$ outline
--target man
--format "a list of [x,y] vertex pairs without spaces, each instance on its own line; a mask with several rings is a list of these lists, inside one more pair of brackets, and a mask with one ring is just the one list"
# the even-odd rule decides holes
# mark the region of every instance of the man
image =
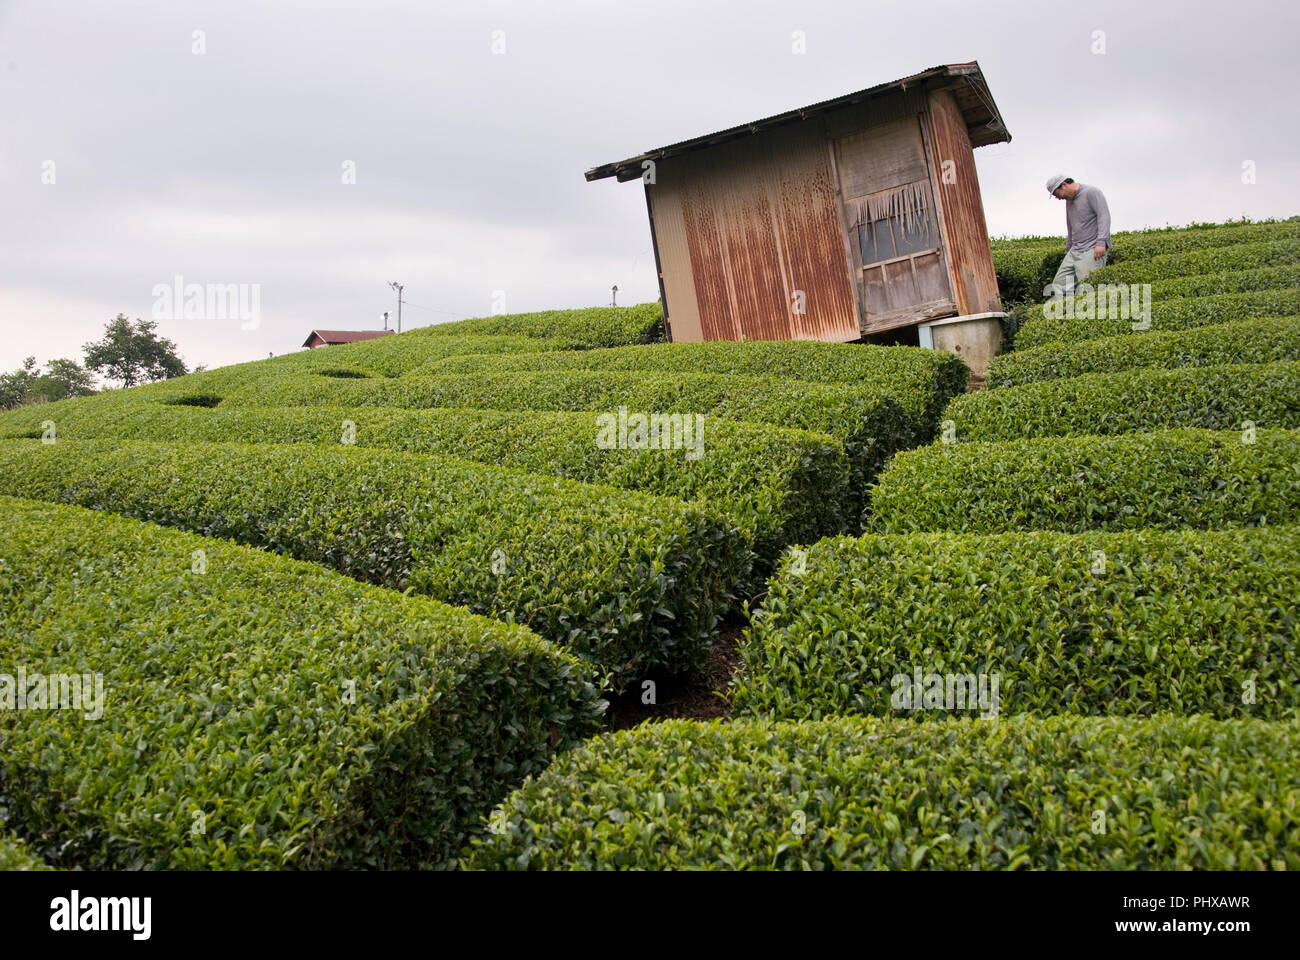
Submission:
[[1109,210],[1102,192],[1095,186],[1085,185],[1065,176],[1058,175],[1047,179],[1047,189],[1052,196],[1067,201],[1067,245],[1065,255],[1051,284],[1044,292],[1048,296],[1072,295],[1075,285],[1081,282],[1094,270],[1105,266],[1111,244]]

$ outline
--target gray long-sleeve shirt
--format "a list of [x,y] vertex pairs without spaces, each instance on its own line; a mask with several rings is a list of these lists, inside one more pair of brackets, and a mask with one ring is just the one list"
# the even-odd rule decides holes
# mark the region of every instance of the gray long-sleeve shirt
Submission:
[[1089,250],[1098,244],[1104,244],[1108,249],[1111,245],[1109,208],[1103,194],[1097,187],[1080,183],[1077,195],[1066,203],[1067,225],[1067,250],[1079,252]]

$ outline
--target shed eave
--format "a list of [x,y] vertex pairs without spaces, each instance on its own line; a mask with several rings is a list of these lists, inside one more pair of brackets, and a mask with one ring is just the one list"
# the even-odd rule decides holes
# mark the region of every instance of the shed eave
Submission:
[[933,89],[956,88],[962,95],[958,97],[958,104],[966,121],[972,147],[1010,141],[1011,137],[992,97],[977,61],[937,66],[914,75],[765,118],[647,151],[636,156],[586,170],[585,179],[591,181],[612,177],[623,182],[641,177],[645,161],[657,161],[802,120],[893,92],[924,84]]

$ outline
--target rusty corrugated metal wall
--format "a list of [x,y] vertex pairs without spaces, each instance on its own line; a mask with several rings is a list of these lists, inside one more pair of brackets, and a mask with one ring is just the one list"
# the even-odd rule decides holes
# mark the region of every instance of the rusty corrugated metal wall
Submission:
[[[930,96],[929,116],[933,167],[936,172],[954,289],[960,314],[968,314],[1002,310],[991,254],[974,158],[965,122],[951,93],[944,91],[933,91]],[[952,160],[953,182],[944,182],[944,160]]]
[[[679,341],[730,339],[808,339],[845,342],[860,336],[835,187],[830,169],[823,122],[817,118],[661,162],[649,190],[673,339]],[[802,290],[804,313],[795,311],[794,292]]]

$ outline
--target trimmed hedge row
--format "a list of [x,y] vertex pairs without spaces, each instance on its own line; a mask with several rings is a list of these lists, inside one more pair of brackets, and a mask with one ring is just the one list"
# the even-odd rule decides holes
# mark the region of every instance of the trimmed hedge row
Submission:
[[[524,412],[452,409],[410,410],[375,407],[204,408],[142,403],[106,414],[87,407],[55,420],[58,438],[106,438],[170,441],[339,444],[349,422],[356,445],[447,456],[707,503],[730,514],[755,541],[755,551],[768,568],[786,545],[856,528],[858,519],[850,508],[849,464],[841,443],[826,435],[756,423],[710,420],[705,423],[697,459],[687,458],[692,451],[648,449],[604,449],[596,444],[600,424],[596,413]],[[48,413],[29,410],[27,422],[12,421],[7,435],[39,438]]]
[[485,355],[537,352],[569,348],[575,345],[562,340],[545,340],[515,335],[440,337],[422,336],[418,329],[375,340],[299,351],[271,359],[212,370],[212,374],[238,370],[246,375],[243,379],[275,373],[317,373],[337,370],[357,372],[373,376],[400,376],[430,362],[458,355]]
[[1285,220],[1194,225],[1182,228],[1169,228],[1117,233],[1113,238],[1119,261],[1145,259],[1163,255],[1189,252],[1195,250],[1300,237],[1300,217],[1292,217]]
[[492,817],[497,833],[485,835],[465,854],[469,866],[480,869],[1158,869],[1294,869],[1300,866],[1300,792],[1294,773],[1300,730],[1295,724],[1165,717],[1149,720],[1058,718],[916,724],[860,719],[804,723],[666,721],[595,739],[567,754],[508,798]]
[[1249,271],[1292,264],[1300,262],[1300,239],[1287,239],[1262,242],[1236,244],[1224,247],[1208,248],[1135,260],[1130,259],[1099,269],[1088,277],[1088,283],[1156,283],[1170,278],[1221,273],[1227,271]]
[[[1147,257],[1204,248],[1300,236],[1300,216],[1281,220],[1271,219],[1251,221],[1245,219],[1220,222],[1197,222],[1182,226],[1169,226],[1114,232],[1112,239],[1117,249],[1135,256]],[[990,246],[994,251],[1020,249],[1028,247],[1052,247],[1064,251],[1065,236],[1028,235],[1019,237],[990,237]]]
[[1044,289],[1053,279],[1064,255],[1064,237],[1054,243],[1002,249],[993,247],[992,256],[1000,297],[1004,304],[1011,304],[1042,301]]
[[[1109,265],[1142,261],[1157,257],[1241,244],[1300,239],[1300,218],[1277,222],[1209,224],[1190,227],[1115,233]],[[1002,298],[1009,303],[1042,300],[1044,287],[1050,283],[1064,255],[1066,238],[1035,238],[1019,240],[995,240],[991,242],[992,255]]]
[[872,532],[901,533],[944,530],[977,533],[1029,530],[1083,531],[1190,527],[1208,529],[1300,523],[1300,431],[1261,430],[1254,434],[1197,430],[1170,430],[1114,436],[1055,437],[987,443],[933,445],[900,454],[891,461],[873,491],[870,514]]
[[748,574],[749,543],[731,521],[700,505],[446,458],[382,451],[293,446],[59,440],[55,445],[18,440],[0,442],[0,493],[83,505],[238,541],[324,564],[363,581],[423,594],[488,615],[515,619],[610,672],[616,688],[654,668],[672,672],[696,669],[704,660],[720,619],[732,602],[731,588]]
[[460,356],[434,362],[429,373],[583,370],[646,371],[669,373],[705,373],[763,377],[825,383],[863,384],[879,388],[899,400],[907,409],[934,418],[950,398],[964,391],[970,374],[961,358],[949,353],[912,347],[788,341],[768,341],[680,343],[575,352],[568,351],[526,356]]
[[1242,430],[1247,420],[1261,428],[1300,428],[1300,361],[1280,361],[1266,364],[1233,364],[1172,369],[1144,369],[1085,375],[963,395],[952,401],[945,414],[953,423],[958,441],[996,440],[1079,434],[1110,434],[1178,427],[1197,427],[1222,430]]
[[52,864],[85,869],[308,869],[434,866],[446,863],[505,792],[594,729],[603,710],[591,669],[529,632],[438,603],[362,585],[309,564],[124,518],[70,507],[0,498],[0,660],[26,668],[29,693],[34,674],[103,675],[96,708],[0,710],[0,805]]
[[[941,533],[825,539],[783,562],[741,643],[743,667],[733,685],[736,714],[813,720],[838,715],[932,716],[995,713],[1146,715],[1162,711],[1279,719],[1300,717],[1300,663],[1294,655],[1299,632],[1293,602],[1300,588],[1300,527],[1253,529],[1068,534],[1037,532],[973,535]],[[968,695],[948,683],[947,676],[970,678]],[[929,699],[937,676],[939,700]]]
[[796,383],[770,378],[709,374],[656,374],[616,371],[557,371],[413,376],[381,382],[308,377],[268,379],[229,394],[222,406],[259,406],[348,405],[404,407],[458,407],[519,411],[526,410],[615,412],[625,406],[630,412],[699,414],[707,418],[766,423],[828,434],[843,442],[854,472],[854,495],[861,499],[866,485],[893,452],[926,442],[933,436],[934,427],[882,389],[869,385]]
[[422,327],[410,332],[423,337],[505,335],[560,340],[575,348],[609,347],[659,342],[664,339],[663,314],[659,301],[625,307],[596,307],[517,314],[495,315]]
[[380,378],[401,376],[429,363],[460,355],[542,352],[570,348],[573,344],[558,340],[544,340],[520,336],[423,336],[416,330],[379,339],[294,352],[275,357],[221,367],[134,388],[124,392],[134,399],[160,399],[183,395],[222,394],[269,377],[312,374],[327,377]]
[[[1189,296],[1159,299],[1152,298],[1149,329],[1156,330],[1179,330],[1240,320],[1274,316],[1293,316],[1300,313],[1300,289],[1282,288],[1206,296]],[[1136,321],[1113,317],[1101,318],[1070,317],[1050,318],[1042,315],[1042,309],[1035,306],[1016,337],[1015,345],[1018,350],[1138,333],[1133,326]]]
[[1151,331],[1136,334],[1045,346],[1000,355],[994,359],[985,382],[986,389],[1106,372],[1155,367],[1167,369],[1241,363],[1265,363],[1280,360],[1300,360],[1300,319],[1293,317],[1272,317],[1170,331]]

